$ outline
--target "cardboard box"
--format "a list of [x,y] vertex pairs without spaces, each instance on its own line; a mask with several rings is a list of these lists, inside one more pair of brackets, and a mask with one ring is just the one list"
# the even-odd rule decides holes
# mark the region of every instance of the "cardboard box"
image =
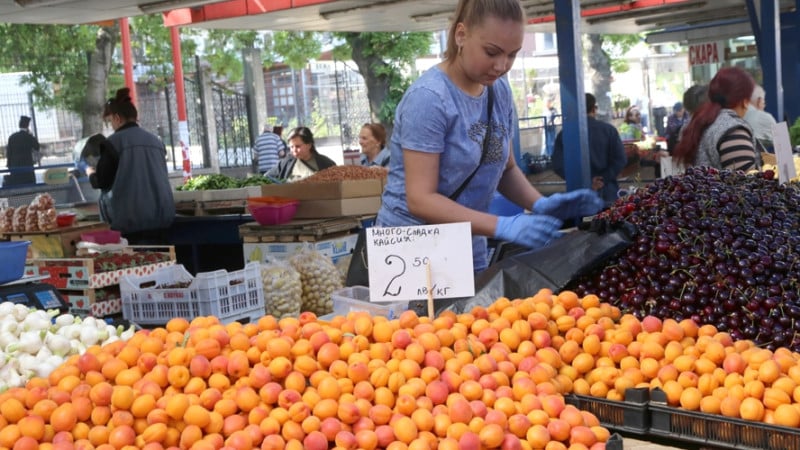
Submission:
[[294,218],[299,219],[336,217],[376,214],[380,208],[382,200],[380,195],[371,197],[349,198],[318,200],[300,200],[297,210]]
[[380,197],[383,188],[382,179],[351,180],[339,182],[324,182],[318,183],[304,182],[262,185],[261,190],[261,196],[281,196],[301,200],[301,208],[305,200],[332,200],[371,197]]
[[163,257],[168,258],[167,261],[110,271],[95,272],[93,258],[89,257],[51,259],[31,259],[26,263],[25,272],[26,276],[48,276],[42,281],[60,289],[93,289],[106,287],[118,284],[121,277],[125,275],[146,275],[162,267],[175,264],[176,258],[174,246],[138,246],[130,247],[131,251],[146,250],[154,253],[158,253]]
[[345,256],[349,256],[353,252],[356,242],[358,234],[354,233],[347,235],[325,239],[317,241],[297,242],[253,243],[247,243],[243,244],[244,263],[246,264],[253,261],[266,262],[268,258],[273,258],[281,260],[287,259],[302,249],[304,245],[310,245],[315,249],[325,255],[330,256],[334,263]]
[[122,312],[122,303],[118,289],[103,293],[104,289],[88,289],[84,290],[60,290],[61,295],[69,303],[69,313],[82,317],[90,316],[97,317],[104,317]]
[[50,284],[59,289],[71,289],[100,288],[118,284],[121,277],[125,275],[135,275],[139,276],[149,274],[160,268],[175,264],[175,260],[112,271],[94,273],[93,261],[85,259],[76,259],[72,260],[62,259],[42,259],[33,261],[31,265],[26,266],[26,275],[48,276],[43,282]]
[[180,191],[176,190],[172,192],[175,203],[188,202],[193,202],[202,200],[202,191]]
[[249,197],[261,196],[261,187],[257,186],[246,186],[248,187],[239,188],[216,190],[206,190],[202,191],[202,201],[212,201],[235,200],[245,200]]
[[6,239],[14,241],[25,240],[31,241],[28,251],[27,259],[52,258],[62,258],[75,256],[76,252],[76,244],[81,240],[80,235],[87,232],[109,230],[109,225],[102,222],[80,222],[68,227],[61,227],[54,230],[29,232],[10,232],[0,235],[0,239]]
[[182,191],[173,190],[173,198],[176,203],[194,201],[211,201],[234,200],[246,200],[248,197],[261,196],[261,186],[246,186],[248,187],[226,189],[210,190]]

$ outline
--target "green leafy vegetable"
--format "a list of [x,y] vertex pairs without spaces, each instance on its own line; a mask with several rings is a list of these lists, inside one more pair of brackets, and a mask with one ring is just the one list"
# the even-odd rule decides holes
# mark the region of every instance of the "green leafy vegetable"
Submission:
[[221,174],[211,174],[207,175],[201,175],[191,178],[184,184],[175,189],[182,191],[212,190],[227,189],[231,189],[249,186],[259,186],[265,184],[270,184],[274,181],[266,177],[259,175],[250,176],[244,179],[240,179]]

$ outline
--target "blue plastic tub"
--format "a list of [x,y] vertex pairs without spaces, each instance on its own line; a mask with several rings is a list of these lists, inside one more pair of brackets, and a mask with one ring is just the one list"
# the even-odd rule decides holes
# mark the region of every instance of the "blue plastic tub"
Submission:
[[5,242],[0,242],[0,261],[4,261],[0,266],[0,284],[6,283],[20,279],[24,274],[25,264],[28,248],[31,241],[9,241]]

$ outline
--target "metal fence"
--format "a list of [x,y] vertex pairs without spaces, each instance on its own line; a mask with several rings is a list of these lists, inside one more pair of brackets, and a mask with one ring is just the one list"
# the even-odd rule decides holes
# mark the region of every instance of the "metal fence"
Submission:
[[[358,149],[358,133],[362,124],[372,120],[365,81],[352,62],[342,61],[313,62],[303,70],[281,69],[264,73],[268,116],[280,118],[285,126],[309,125],[323,145],[341,146],[342,150]],[[248,99],[241,85],[224,85],[204,80],[200,62],[196,58],[196,66],[187,71],[184,83],[190,146],[192,153],[192,168],[197,169],[213,167],[212,158],[217,160],[219,168],[245,168],[251,165],[252,146],[249,121],[254,120],[248,107]],[[30,94],[16,85],[14,95],[0,89],[0,130],[5,137],[15,131],[19,116],[25,114],[34,117],[33,127],[43,145],[43,155],[49,163],[68,163],[72,161],[72,148],[82,135],[80,116],[65,110],[41,110],[35,108]],[[178,125],[175,85],[171,82],[158,84],[141,76],[136,88],[140,123],[142,127],[158,135],[167,147],[169,164],[172,170],[181,170],[182,161]],[[561,115],[524,117],[519,119],[521,152],[536,156],[550,156],[555,136],[561,127]],[[0,87],[5,77],[17,84],[21,74],[0,74]],[[207,129],[206,123],[214,128],[213,133]]]
[[371,117],[369,103],[366,93],[366,88],[363,78],[357,70],[350,66],[350,63],[335,61],[335,72],[328,77],[328,83],[332,83],[336,93],[335,104],[329,106],[331,112],[336,112],[340,126],[340,139],[343,149],[359,149],[358,136],[362,124],[371,122]]
[[[205,96],[199,73],[200,64],[198,59],[195,71],[188,71],[184,81],[185,101],[193,168],[205,168],[213,166],[211,158],[219,158],[219,167],[245,167],[251,165],[251,147],[248,124],[247,98],[240,87],[230,87],[211,82],[210,95]],[[27,115],[33,118],[31,129],[37,136],[42,146],[42,164],[73,163],[73,148],[83,134],[81,119],[79,115],[63,109],[37,107],[29,88],[20,82],[25,73],[7,73],[0,76],[0,166],[5,167],[5,138],[18,129],[18,123],[20,115]],[[182,163],[176,90],[174,82],[159,83],[141,76],[136,85],[136,98],[140,126],[158,135],[167,146],[167,156],[171,170],[180,170]],[[206,123],[214,123],[217,142],[209,143]],[[211,111],[209,117],[205,117],[207,109]],[[212,149],[218,149],[217,154],[212,155]]]
[[212,86],[212,97],[214,116],[213,120],[217,134],[217,144],[220,167],[244,167],[252,164],[252,151],[249,130],[249,117],[247,107],[247,95],[217,84]]
[[51,108],[40,108],[35,106],[35,100],[29,89],[21,85],[22,73],[6,73],[0,75],[0,167],[6,168],[5,153],[5,147],[8,137],[19,129],[18,125],[20,116],[25,115],[33,119],[30,125],[31,132],[37,137],[41,147],[41,164],[59,164],[72,162],[72,151],[75,144],[80,137],[81,127],[80,117],[72,112],[61,109]]
[[321,141],[328,145],[339,145],[343,149],[358,148],[358,134],[361,124],[369,122],[371,117],[364,79],[351,62],[336,61],[316,61],[303,70],[276,69],[265,73],[268,115],[289,128],[299,125],[311,127],[317,141]]
[[553,145],[557,134],[561,129],[562,126],[561,115],[557,115],[527,117],[519,119],[520,135],[520,147],[522,156],[527,153],[535,157],[539,157],[543,156],[548,158],[552,155]]
[[[180,146],[179,123],[177,103],[177,95],[174,81],[164,86],[152,87],[148,85],[137,84],[139,120],[141,126],[159,136],[166,146],[170,165],[173,170],[179,170],[182,166],[182,155]],[[198,149],[193,153],[192,162],[192,168],[202,168],[210,166],[209,155],[209,145],[206,137],[207,133],[203,113],[202,87],[195,73],[190,73],[184,79],[184,90],[187,120],[189,135],[188,147]]]

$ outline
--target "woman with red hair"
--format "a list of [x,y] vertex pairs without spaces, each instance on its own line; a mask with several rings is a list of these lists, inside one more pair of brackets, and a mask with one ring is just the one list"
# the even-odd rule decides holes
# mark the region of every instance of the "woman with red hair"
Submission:
[[759,159],[755,149],[752,130],[743,117],[750,103],[750,98],[755,85],[753,78],[745,71],[735,67],[728,67],[719,70],[708,86],[708,101],[700,106],[687,124],[673,155],[677,162],[689,166],[706,166],[721,169],[728,169],[748,171],[759,167]]

